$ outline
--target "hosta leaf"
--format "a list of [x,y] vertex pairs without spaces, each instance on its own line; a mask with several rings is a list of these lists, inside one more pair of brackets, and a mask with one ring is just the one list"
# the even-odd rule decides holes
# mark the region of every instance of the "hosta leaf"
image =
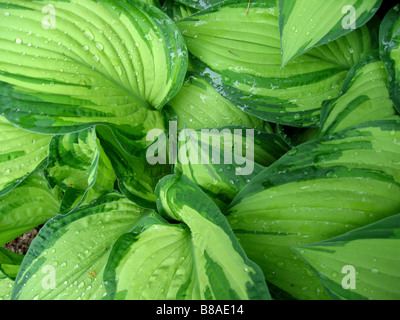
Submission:
[[52,219],[42,228],[32,244],[22,264],[15,283],[12,298],[25,300],[40,299],[52,300],[57,299],[69,300],[84,299],[101,299],[105,294],[104,284],[102,280],[104,268],[114,242],[123,234],[130,231],[138,218],[144,211],[121,195],[116,193],[110,193],[95,201],[91,205],[72,212],[67,215],[59,215]]
[[175,175],[166,177],[158,184],[156,191],[158,198],[157,206],[160,213],[170,219],[181,221],[188,226],[190,231],[194,258],[196,262],[196,270],[200,287],[200,294],[201,298],[230,299],[266,299],[270,297],[263,275],[259,267],[247,258],[242,248],[233,233],[226,219],[215,204],[194,184],[184,176]]
[[[114,189],[115,176],[108,159],[103,150],[101,152],[99,143],[97,139],[95,127],[89,129],[69,134],[54,136],[50,143],[50,151],[46,173],[53,186],[56,186],[64,193],[61,206],[61,212],[67,212],[81,203],[84,198],[93,198],[96,194],[100,196],[101,194]],[[97,184],[96,192],[88,197],[88,190],[94,186],[97,181],[98,173],[100,178]],[[106,178],[103,174],[107,174]],[[99,159],[102,155],[102,160]]]
[[178,21],[189,16],[198,11],[198,10],[195,9],[184,4],[178,2],[174,0],[166,0],[164,3],[163,7],[163,11],[174,21]]
[[191,60],[193,66],[221,95],[244,111],[265,120],[297,127],[318,125],[322,101],[334,98],[339,94],[342,83],[353,63],[373,48],[374,26],[366,26],[356,30],[350,34],[324,46],[316,48],[288,64],[285,68],[281,69],[281,53],[278,16],[278,8],[275,0],[259,1],[251,1],[252,10],[247,14],[248,0],[228,0],[177,22],[193,58]]
[[160,7],[160,4],[158,0],[139,0],[150,5],[157,6],[155,7]]
[[143,157],[134,157],[125,152],[119,145],[110,129],[104,126],[99,126],[97,129],[102,145],[112,164],[118,179],[118,184],[121,191],[127,198],[144,207],[149,208],[155,208],[156,197],[154,191],[155,188],[159,180],[164,176],[171,173],[172,169],[171,165],[165,164],[157,164],[153,165],[148,162],[147,158]]
[[38,134],[26,131],[18,128],[7,121],[4,117],[0,116],[0,132],[2,133],[0,136],[0,197],[14,188],[20,183],[40,165],[45,160],[48,155],[48,147],[51,136]]
[[176,2],[183,4],[191,8],[198,10],[203,10],[208,8],[218,3],[223,2],[223,0],[204,0],[200,1],[196,0],[176,0]]
[[64,135],[54,136],[50,143],[50,150],[46,172],[52,185],[57,186],[64,193],[61,206],[61,212],[67,211],[80,203],[87,190],[92,187],[96,179],[97,168],[99,159],[99,151],[96,141],[96,134],[94,128],[78,132]]
[[235,238],[222,214],[211,200],[186,178],[177,176],[168,176],[162,180],[157,187],[159,210],[164,210],[169,218],[178,219],[186,224],[170,224],[157,217],[145,218],[139,221],[132,233],[124,234],[114,246],[105,273],[105,278],[110,296],[115,299],[172,299],[176,300],[187,299],[203,300],[220,299],[264,299],[269,298],[268,288],[258,267],[247,259]]
[[117,300],[158,300],[167,299],[171,300],[188,299],[200,299],[198,285],[195,280],[196,275],[193,271],[193,264],[190,231],[182,225],[171,225],[160,218],[142,218],[133,231],[120,237],[113,247],[105,273],[105,279],[107,290],[111,298]]
[[290,248],[296,246],[322,241],[398,213],[400,209],[400,119],[397,117],[363,124],[304,144],[293,149],[251,181],[235,198],[227,212],[230,225],[250,259],[256,262],[263,270],[267,280],[299,299],[322,299],[322,288],[311,271]]
[[[180,88],[186,71],[187,57],[184,42],[178,30],[170,19],[157,8],[139,1],[121,1],[117,0],[103,1],[87,0],[77,1],[14,1],[12,6],[2,0],[0,11],[2,17],[0,30],[0,111],[12,122],[32,131],[44,133],[69,133],[88,128],[96,124],[108,124],[128,140],[133,140],[127,148],[131,152],[146,146],[145,135],[150,128],[163,128],[162,118],[158,111]],[[50,9],[50,18],[41,12]]]
[[0,205],[0,247],[28,231],[44,223],[48,220],[56,215],[59,211],[60,203],[54,191],[50,189],[47,182],[42,174],[34,174],[27,178],[23,183],[6,195],[1,198]]
[[240,125],[251,128],[262,129],[263,121],[242,111],[218,93],[214,88],[198,75],[192,72],[187,74],[187,78],[183,86],[179,92],[167,105],[164,110],[170,115],[170,120],[175,119],[178,123],[178,130],[185,128],[189,128],[195,130],[209,128],[217,128],[229,125]]
[[5,275],[9,278],[13,280],[14,280],[16,276],[22,262],[24,256],[19,254],[8,251],[5,249],[0,247],[0,273],[1,273]]
[[100,143],[99,139],[97,139],[97,143],[99,150],[99,158],[97,168],[96,180],[91,188],[88,189],[83,199],[82,200],[81,205],[85,205],[89,204],[94,200],[107,193],[114,190],[115,183],[117,178],[113,168],[111,162]]
[[14,281],[10,279],[6,276],[0,271],[0,300],[10,300],[13,287],[14,283]]
[[380,7],[382,0],[328,0],[315,2],[307,1],[279,0],[279,20],[282,48],[282,66],[285,66],[289,61],[314,47],[322,45],[337,39],[349,33],[356,28],[360,27],[369,21]]
[[274,162],[288,150],[288,146],[276,135],[265,133],[252,129],[231,126],[216,129],[196,131],[184,130],[180,133],[178,145],[179,161],[176,170],[181,172],[204,190],[218,205],[221,209],[232,200],[241,189],[254,177],[264,169],[263,165],[267,166]]
[[387,85],[387,74],[384,65],[380,59],[377,51],[363,58],[349,73],[344,84],[341,95],[337,98],[324,103],[321,119],[321,134],[327,134],[332,133],[361,123],[380,119],[394,115],[396,112],[393,106],[393,102],[390,100]]
[[390,96],[394,103],[398,112],[400,112],[400,5],[396,5],[385,17],[382,23],[380,31],[380,55],[384,63],[389,76],[389,88]]
[[[398,271],[400,267],[400,215],[395,215],[329,240],[304,246],[296,247],[295,251],[310,265],[329,294],[335,299],[345,299],[360,300],[364,299],[381,300],[400,300],[400,277]],[[354,287],[349,278],[354,276]]]

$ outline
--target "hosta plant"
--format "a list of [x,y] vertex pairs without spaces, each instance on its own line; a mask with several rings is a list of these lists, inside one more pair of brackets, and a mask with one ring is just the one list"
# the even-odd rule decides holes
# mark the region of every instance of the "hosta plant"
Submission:
[[[0,299],[40,300],[151,300],[400,299],[400,39],[400,4],[386,10],[381,1],[295,0],[101,0],[13,0],[0,2]],[[33,228],[41,229],[25,253],[14,253],[12,242]]]

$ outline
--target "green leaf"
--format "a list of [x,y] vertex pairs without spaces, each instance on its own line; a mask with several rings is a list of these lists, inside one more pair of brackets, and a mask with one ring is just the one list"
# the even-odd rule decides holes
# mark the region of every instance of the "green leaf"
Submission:
[[[398,271],[400,267],[400,215],[396,215],[326,241],[294,248],[297,253],[307,262],[316,274],[323,286],[334,299],[371,300],[400,300],[400,277]],[[350,276],[354,276],[354,287],[351,286]],[[349,265],[352,269],[347,269]]]
[[0,273],[2,273],[12,280],[15,280],[15,278],[18,272],[24,256],[19,254],[8,251],[0,246]]
[[159,217],[145,217],[138,222],[133,232],[123,235],[114,246],[105,273],[105,279],[110,297],[116,299],[135,299],[180,300],[184,299],[205,300],[269,299],[269,293],[261,272],[257,266],[246,258],[222,214],[211,200],[187,178],[173,175],[161,180],[157,187],[159,210],[163,211],[168,218],[184,222],[184,224],[170,224]]
[[178,144],[178,154],[179,160],[176,170],[182,173],[199,186],[207,195],[213,199],[222,210],[250,180],[264,169],[263,165],[269,165],[275,161],[287,151],[288,147],[278,136],[238,126],[229,126],[216,129],[196,131],[188,130],[181,131]]
[[54,191],[50,189],[47,182],[42,174],[38,173],[30,176],[23,183],[6,195],[1,198],[0,207],[0,247],[28,231],[44,223],[48,220],[56,215],[59,211],[60,203],[57,196]]
[[323,290],[310,268],[289,248],[296,246],[322,241],[398,213],[400,209],[400,147],[400,119],[396,117],[367,123],[332,134],[296,147],[253,179],[235,198],[227,211],[227,218],[234,232],[249,257],[262,268],[267,280],[298,299],[322,299]]
[[[109,160],[102,150],[101,153],[99,143],[97,139],[95,127],[89,129],[69,134],[54,136],[50,143],[50,153],[48,159],[48,165],[46,169],[46,173],[51,184],[58,187],[64,194],[62,200],[60,212],[67,212],[80,204],[85,198],[87,202],[94,199],[103,194],[114,189],[114,182],[116,178]],[[89,190],[96,184],[96,190],[88,194]],[[98,173],[100,179],[97,181]]]
[[1,265],[5,264],[12,265],[18,265],[22,263],[23,257],[22,255],[11,252],[1,247],[0,248],[0,263]]
[[198,10],[195,9],[184,4],[178,2],[174,0],[166,0],[163,5],[163,11],[174,21],[178,21],[189,16],[198,11]]
[[279,0],[279,21],[282,50],[282,66],[286,66],[288,62],[310,50],[311,48],[325,44],[346,35],[356,28],[361,27],[371,19],[379,8],[383,0],[328,0],[315,2],[307,1]]
[[48,165],[46,169],[46,173],[52,185],[58,187],[64,193],[61,205],[61,212],[67,212],[74,207],[80,204],[86,192],[95,183],[99,157],[99,151],[96,141],[96,134],[94,128],[78,132],[64,135],[54,136],[50,143],[50,151],[48,159]]
[[380,60],[378,52],[374,52],[366,56],[355,66],[351,69],[345,81],[341,94],[338,98],[325,102],[323,107],[321,119],[321,134],[330,134],[361,123],[385,118],[397,114],[389,97],[387,78],[388,78],[384,65]]
[[158,0],[139,0],[150,5],[157,6],[155,7],[160,7],[160,4]]
[[99,300],[106,294],[103,282],[103,272],[113,244],[122,235],[130,231],[141,213],[145,214],[147,212],[117,193],[110,193],[97,200],[90,205],[72,212],[67,215],[58,215],[46,223],[32,243],[30,248],[22,264],[15,283],[12,299],[29,300],[35,299],[46,300],[60,299],[64,300],[89,299]]
[[10,300],[13,287],[14,283],[14,281],[10,279],[6,276],[0,271],[0,300]]
[[389,76],[389,90],[390,96],[393,101],[398,112],[400,112],[400,12],[400,5],[396,5],[393,9],[388,12],[382,22],[380,32],[380,54],[381,58],[384,63]]
[[[157,8],[139,1],[128,1],[112,0],[106,1],[84,0],[78,2],[70,1],[47,1],[44,8],[44,1],[14,1],[12,6],[8,6],[6,1],[2,0],[0,10],[2,18],[0,25],[0,110],[8,120],[34,132],[60,134],[86,129],[96,124],[107,124],[114,128],[125,142],[130,140],[129,152],[138,151],[146,145],[145,136],[150,128],[164,128],[159,109],[178,92],[184,79],[187,63],[187,56],[184,41],[173,22]],[[42,9],[54,11],[53,22],[50,15],[42,14]]]
[[187,128],[196,130],[210,128],[217,128],[229,125],[239,125],[260,130],[263,126],[263,121],[255,117],[245,113],[222,96],[209,84],[195,72],[189,72],[183,86],[177,95],[168,103],[164,109],[165,112],[170,115],[169,118],[178,122],[178,131]]
[[23,130],[13,125],[4,118],[5,117],[0,116],[0,132],[2,133],[0,136],[0,196],[2,196],[17,186],[43,162],[48,155],[48,147],[51,136],[38,134]]
[[223,0],[204,0],[200,1],[196,0],[176,0],[176,2],[180,3],[194,9],[199,10],[203,10],[208,8],[218,3],[223,2]]
[[86,204],[90,204],[94,200],[107,193],[114,190],[115,183],[117,178],[113,168],[111,162],[100,143],[99,139],[97,139],[97,143],[99,150],[99,159],[97,169],[96,180],[93,185],[86,193],[82,200],[81,205]]
[[199,293],[206,299],[208,295],[216,299],[231,299],[235,297],[241,299],[268,299],[270,296],[261,271],[258,266],[247,258],[245,253],[233,233],[225,217],[214,203],[194,184],[188,178],[178,175],[164,177],[157,186],[156,191],[158,198],[157,204],[159,212],[166,218],[181,221],[187,225],[191,232],[197,273],[204,273],[198,280],[202,288]]
[[337,97],[348,71],[359,58],[374,48],[375,33],[373,24],[360,28],[336,41],[314,49],[291,62],[281,70],[281,51],[279,31],[278,8],[274,0],[259,0],[251,1],[251,9],[247,15],[248,0],[228,0],[193,15],[176,23],[185,38],[190,53],[192,65],[201,75],[208,82],[225,98],[245,112],[265,120],[297,127],[318,125],[322,102]]
[[98,126],[96,129],[106,153],[109,157],[118,179],[118,184],[121,191],[127,198],[141,206],[147,208],[155,208],[156,197],[154,191],[155,188],[159,180],[164,176],[171,173],[172,169],[171,165],[163,164],[159,164],[151,165],[145,157],[135,157],[130,155],[123,150],[116,140],[115,137],[110,129],[104,126]]

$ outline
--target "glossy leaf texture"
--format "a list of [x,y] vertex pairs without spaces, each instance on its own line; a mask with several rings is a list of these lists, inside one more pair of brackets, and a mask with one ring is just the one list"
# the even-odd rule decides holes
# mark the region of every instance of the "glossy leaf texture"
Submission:
[[245,112],[267,121],[298,127],[318,125],[323,101],[337,97],[349,69],[364,55],[374,48],[377,31],[374,23],[356,30],[338,40],[314,49],[292,61],[285,68],[281,69],[281,50],[279,30],[279,12],[276,1],[270,0],[251,1],[251,7],[247,15],[248,0],[229,0],[215,5],[177,22],[191,54],[191,62],[194,69],[224,97]]
[[322,299],[324,291],[309,268],[290,248],[296,246],[322,241],[398,213],[400,209],[400,169],[400,153],[399,142],[400,134],[399,117],[362,124],[301,145],[293,149],[251,181],[235,198],[227,211],[229,223],[249,257],[262,268],[267,280],[298,299]]
[[51,136],[38,134],[21,129],[15,126],[2,116],[0,116],[0,130],[2,133],[0,136],[0,196],[2,196],[17,186],[28,176],[38,168],[44,161],[48,155],[48,147]]
[[[90,202],[90,199],[94,200],[99,196],[114,189],[114,182],[116,178],[110,162],[98,142],[95,127],[89,129],[69,134],[53,136],[49,147],[50,151],[46,171],[49,180],[52,186],[56,187],[63,192],[61,207],[60,211],[65,213],[76,207],[85,199]],[[89,191],[97,182],[97,189],[90,195]]]
[[16,125],[35,132],[56,134],[69,133],[88,128],[96,124],[107,124],[114,128],[129,151],[138,153],[147,145],[144,137],[150,128],[163,128],[163,122],[158,110],[177,93],[183,81],[187,65],[186,47],[179,31],[171,20],[157,8],[139,1],[122,1],[118,0],[102,1],[89,0],[75,1],[31,1],[15,0],[12,5],[5,1],[0,2],[1,27],[0,36],[0,106],[1,114]]
[[282,50],[282,66],[285,66],[288,62],[310,50],[311,48],[325,44],[337,39],[351,32],[355,29],[361,27],[371,19],[382,4],[382,0],[330,0],[311,2],[312,1],[290,0],[279,0],[279,20]]
[[58,299],[65,300],[89,299],[100,300],[106,295],[103,280],[103,273],[113,244],[120,236],[131,230],[141,214],[146,214],[147,211],[139,207],[121,195],[115,192],[103,196],[90,205],[74,211],[66,215],[58,215],[46,223],[32,243],[26,256],[16,279],[11,299],[28,300],[54,300]]
[[188,128],[196,130],[210,128],[217,128],[230,125],[241,125],[247,127],[261,130],[263,127],[263,121],[242,111],[219,93],[204,79],[195,72],[188,72],[187,76],[182,88],[178,93],[164,108],[165,113],[171,121],[177,121],[177,130]]
[[388,88],[388,76],[383,63],[380,59],[378,51],[375,51],[361,59],[359,63],[352,68],[347,76],[341,93],[338,98],[324,102],[321,119],[321,134],[330,134],[361,123],[373,120],[382,119],[397,114],[389,95]]
[[154,192],[156,186],[159,180],[164,176],[172,173],[172,166],[167,164],[150,164],[146,157],[135,157],[129,154],[121,147],[110,129],[104,126],[98,126],[96,129],[106,153],[110,160],[117,176],[118,184],[121,191],[127,198],[141,206],[147,208],[156,208],[156,196]]
[[216,129],[189,130],[182,130],[179,135],[178,150],[178,163],[175,170],[182,173],[199,186],[207,195],[213,199],[222,210],[226,207],[242,188],[267,166],[274,162],[290,149],[285,142],[276,135],[238,126],[229,126]]
[[400,267],[400,215],[395,215],[329,240],[304,246],[296,247],[295,251],[309,264],[327,291],[333,299],[354,300],[400,300],[400,277],[398,271]]
[[13,287],[14,281],[10,279],[6,276],[0,271],[0,300],[10,300],[11,296],[12,289]]
[[44,223],[59,213],[60,205],[60,201],[58,195],[55,190],[51,189],[42,173],[37,173],[29,177],[16,188],[0,199],[0,246],[4,245],[30,230]]
[[163,213],[164,217],[175,222],[170,224],[160,217],[142,218],[137,224],[133,232],[123,235],[114,246],[105,273],[105,279],[110,297],[114,299],[135,299],[180,300],[184,299],[211,300],[266,299],[270,298],[261,270],[253,263],[248,260],[229,227],[228,223],[218,208],[198,187],[185,177],[177,175],[164,177],[157,186],[158,210]]
[[400,5],[396,5],[392,10],[388,12],[382,22],[380,30],[380,55],[388,73],[389,79],[389,88],[390,96],[393,101],[398,112],[400,112]]

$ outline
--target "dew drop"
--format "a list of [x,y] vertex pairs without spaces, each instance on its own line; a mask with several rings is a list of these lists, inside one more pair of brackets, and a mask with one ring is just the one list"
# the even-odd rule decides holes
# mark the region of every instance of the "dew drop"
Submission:
[[84,33],[84,34],[89,40],[93,40],[94,39],[94,35],[90,31],[86,30]]
[[297,114],[294,115],[293,118],[295,121],[300,121],[302,119],[302,115],[297,113]]
[[104,47],[101,43],[97,42],[95,44],[98,49],[102,51],[104,48]]

